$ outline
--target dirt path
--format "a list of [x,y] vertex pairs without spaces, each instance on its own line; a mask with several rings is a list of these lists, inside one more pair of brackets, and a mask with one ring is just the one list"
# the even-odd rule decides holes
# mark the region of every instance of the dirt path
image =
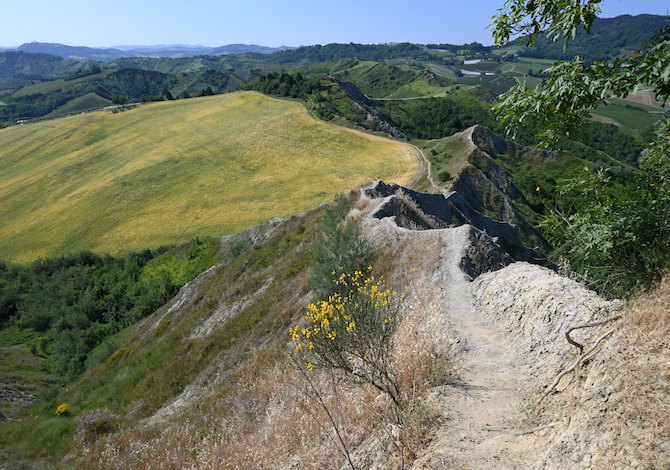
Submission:
[[417,151],[420,156],[422,160],[422,168],[420,172],[418,172],[413,180],[407,187],[412,188],[422,178],[424,173],[425,173],[433,191],[437,191],[438,188],[434,181],[432,174],[430,161],[427,158],[422,150],[418,147],[412,144],[408,144],[412,147]]
[[528,388],[531,381],[529,370],[523,365],[523,361],[510,347],[507,341],[472,308],[469,282],[465,278],[458,265],[464,246],[453,238],[444,246],[442,260],[445,264],[439,282],[443,294],[445,326],[458,341],[456,354],[458,363],[457,378],[448,384],[440,399],[440,405],[446,420],[426,452],[417,459],[413,469],[467,469],[474,470],[497,469],[528,469],[538,457],[533,449],[534,435],[513,436],[509,433],[520,430],[519,418],[523,415],[523,391]]

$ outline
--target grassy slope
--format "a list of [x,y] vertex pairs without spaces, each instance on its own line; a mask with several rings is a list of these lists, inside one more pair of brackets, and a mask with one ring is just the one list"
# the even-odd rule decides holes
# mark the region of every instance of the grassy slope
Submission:
[[89,93],[78,98],[76,98],[46,115],[48,117],[53,117],[61,115],[89,110],[103,107],[111,105],[111,101],[101,97],[94,93]]
[[52,81],[42,82],[32,85],[24,87],[15,92],[12,97],[17,98],[37,94],[45,94],[62,88],[66,86],[83,83],[110,75],[114,71],[105,71],[98,74],[95,74],[70,80],[65,80],[61,79]]
[[380,178],[407,182],[418,167],[414,150],[408,145],[336,127],[313,119],[300,104],[273,99],[251,92],[152,104],[119,114],[95,113],[0,130],[0,258],[23,263],[41,256],[59,255],[83,249],[114,253],[188,240],[199,235],[221,235],[232,233],[270,218],[300,213],[366,180]]
[[610,118],[623,126],[631,129],[642,130],[647,129],[654,125],[662,115],[663,109],[659,107],[654,107],[636,103],[629,102],[621,99],[612,98],[607,101],[607,105],[600,105],[593,113],[608,118]]
[[[467,163],[467,158],[473,149],[472,145],[459,133],[451,136],[440,139],[418,141],[417,144],[423,151],[430,164],[433,179],[437,185],[443,185],[451,180]],[[418,181],[414,189],[429,192],[433,191],[429,181],[425,177]],[[448,172],[449,178],[441,179],[441,176],[445,177]]]
[[[248,249],[216,269],[197,286],[197,290],[184,309],[166,316],[167,305],[158,310],[153,316],[122,331],[113,340],[121,347],[101,365],[83,376],[78,382],[55,397],[23,411],[21,418],[10,424],[0,436],[0,461],[3,450],[34,458],[58,459],[71,449],[72,437],[77,420],[87,412],[97,408],[106,408],[122,415],[125,423],[133,425],[140,419],[149,416],[178,394],[212,361],[225,360],[231,372],[230,385],[225,382],[219,386],[217,396],[223,398],[228,394],[242,368],[271,364],[283,357],[283,347],[287,337],[276,335],[279,330],[283,335],[295,313],[301,309],[308,290],[306,280],[315,230],[319,227],[324,210],[320,208],[303,216],[292,219],[265,243]],[[215,328],[211,336],[204,338],[192,337],[193,329],[211,315],[217,305],[234,312],[234,302],[241,299],[253,299],[242,304],[241,311],[227,322],[225,328]],[[55,406],[63,401],[73,407],[73,415],[64,419],[54,416]],[[227,410],[219,408],[218,414],[226,414]]]

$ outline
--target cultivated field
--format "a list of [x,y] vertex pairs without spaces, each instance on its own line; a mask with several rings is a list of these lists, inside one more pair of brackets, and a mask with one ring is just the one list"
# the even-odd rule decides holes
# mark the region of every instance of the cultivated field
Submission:
[[0,129],[0,259],[16,262],[28,262],[39,257],[60,255],[83,249],[113,253],[186,241],[197,236],[229,234],[274,217],[301,213],[369,179],[381,179],[408,183],[419,169],[418,154],[406,144],[338,127],[313,119],[302,105],[249,92],[150,104],[121,113],[100,112]]

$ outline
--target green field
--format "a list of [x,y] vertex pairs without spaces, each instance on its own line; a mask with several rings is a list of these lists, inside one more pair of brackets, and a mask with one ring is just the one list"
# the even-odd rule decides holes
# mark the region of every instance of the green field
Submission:
[[45,94],[62,88],[66,86],[83,83],[110,75],[114,71],[105,71],[100,73],[86,76],[70,80],[65,80],[61,79],[52,81],[38,83],[30,86],[23,87],[12,95],[15,98],[37,94]]
[[663,109],[614,98],[607,99],[607,105],[601,105],[595,109],[593,113],[613,120],[625,127],[637,130],[644,130],[653,126],[661,117],[663,113]]
[[154,103],[121,113],[96,112],[0,130],[0,259],[16,262],[28,262],[39,257],[54,256],[85,249],[101,252],[117,253],[185,241],[197,236],[230,234],[273,217],[299,214],[365,181],[378,178],[407,184],[418,170],[418,156],[412,146],[317,121],[298,103],[273,99],[251,91],[205,98]]
[[436,74],[444,78],[453,79],[455,80],[458,76],[456,72],[456,68],[442,65],[434,63],[428,63],[426,66],[427,69]]
[[110,106],[112,102],[94,93],[89,93],[85,95],[74,99],[46,115],[46,117],[51,117],[94,109]]

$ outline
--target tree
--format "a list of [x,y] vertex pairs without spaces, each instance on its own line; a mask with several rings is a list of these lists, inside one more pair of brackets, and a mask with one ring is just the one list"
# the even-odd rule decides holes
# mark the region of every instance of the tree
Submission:
[[[579,55],[569,62],[557,62],[543,72],[547,78],[541,89],[526,89],[525,84],[521,83],[511,89],[501,97],[494,109],[510,134],[516,134],[518,127],[534,127],[544,146],[556,141],[564,134],[573,134],[591,110],[612,96],[625,97],[642,85],[651,87],[659,100],[666,102],[670,97],[670,63],[667,59],[670,48],[670,25],[655,33],[647,46],[628,59],[619,58],[610,62],[594,62],[588,65]],[[494,42],[498,45],[506,43],[512,36],[519,35],[532,45],[540,33],[554,40],[562,38],[565,44],[574,38],[578,28],[583,27],[588,33],[600,10],[601,0],[578,1],[574,2],[546,0],[507,0],[492,21]],[[668,118],[660,128],[661,143],[670,138]]]
[[127,103],[127,97],[125,96],[119,95],[113,97],[112,103],[116,105],[120,108],[124,108],[126,103]]
[[[545,217],[544,232],[557,249],[555,253],[565,257],[572,269],[590,278],[596,285],[617,296],[628,296],[638,287],[646,287],[670,271],[670,120],[667,115],[658,126],[656,138],[645,149],[636,180],[621,187],[604,172],[585,174],[559,183],[559,193],[565,199],[548,202],[555,206]],[[503,94],[494,109],[509,134],[516,135],[521,127],[532,127],[545,147],[576,131],[592,109],[612,96],[624,98],[641,86],[649,86],[655,93],[657,98],[665,103],[670,99],[670,25],[654,33],[648,44],[629,58],[588,64],[579,55],[569,62],[557,62],[543,73],[547,76],[541,88],[527,89],[523,83]],[[578,28],[582,27],[588,32],[599,12],[601,0],[573,1],[533,0],[508,0],[493,19],[493,36],[497,45],[505,44],[513,35],[519,35],[531,45],[541,33],[554,40],[562,38],[565,44],[574,38]]]

